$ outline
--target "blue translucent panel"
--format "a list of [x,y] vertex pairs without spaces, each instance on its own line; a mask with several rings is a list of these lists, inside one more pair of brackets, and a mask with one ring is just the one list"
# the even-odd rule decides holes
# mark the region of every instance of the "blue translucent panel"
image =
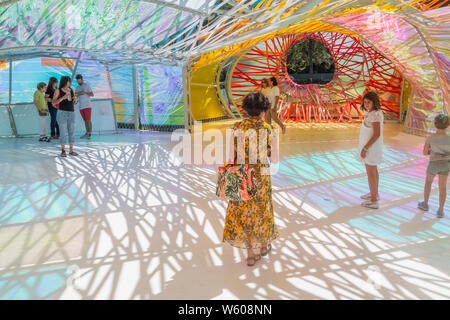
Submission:
[[147,65],[138,67],[138,77],[141,112],[140,116],[142,124],[157,125],[184,125],[184,107],[182,77],[182,71],[181,67],[175,66],[170,66],[158,64]]
[[40,132],[40,122],[38,113],[33,103],[23,103],[19,104],[11,105],[11,110],[18,135],[39,134]]
[[8,111],[6,106],[0,105],[0,136],[11,136],[12,134]]
[[135,120],[134,113],[133,88],[132,73],[132,66],[125,66],[123,67],[110,68],[110,75],[113,94],[114,104],[115,102],[116,118],[118,123],[129,123],[134,124]]
[[11,127],[9,119],[9,115],[7,109],[7,105],[9,102],[9,63],[0,60],[0,136],[10,136],[12,133]]
[[[42,65],[42,58],[34,58],[32,59],[22,60],[13,62],[12,73],[12,103],[33,102],[33,95],[36,90],[37,84],[40,82],[48,83],[49,77],[55,77],[59,80],[62,76],[72,76],[72,69],[66,66],[46,66]],[[56,65],[60,59],[53,59]]]

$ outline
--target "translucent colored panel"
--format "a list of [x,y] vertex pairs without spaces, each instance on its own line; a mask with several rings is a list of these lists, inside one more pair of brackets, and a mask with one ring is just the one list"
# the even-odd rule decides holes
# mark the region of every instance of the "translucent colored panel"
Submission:
[[436,114],[444,111],[444,95],[442,83],[443,79],[438,77],[440,68],[435,62],[427,44],[416,27],[399,17],[389,14],[378,12],[345,15],[326,19],[332,23],[344,27],[362,36],[395,63],[396,67],[407,79],[413,85],[407,122],[408,127],[425,131],[433,131],[433,120]]
[[204,67],[194,71],[192,74],[190,82],[190,97],[191,99],[192,115],[195,120],[203,120],[225,117],[227,114],[217,98],[217,94],[216,89],[213,85],[215,80],[215,71],[219,67],[219,63],[215,63]]
[[153,125],[184,125],[184,106],[182,80],[182,69],[179,67],[156,64],[138,67],[138,74],[139,90],[141,109],[141,123]]
[[[33,103],[22,103],[11,106],[13,116],[18,135],[35,135],[39,134],[39,127],[40,129],[38,113]],[[107,132],[111,132],[116,130],[112,103],[110,99],[94,99],[91,101],[92,113],[92,117],[93,133]],[[85,126],[78,108],[75,108],[75,133],[80,134],[85,132]]]
[[133,124],[135,122],[134,111],[132,69],[131,65],[123,67],[111,68],[110,73],[111,82],[112,86],[113,96],[116,112],[116,118],[118,123],[129,123]]
[[7,112],[7,107],[4,105],[0,105],[0,136],[11,136],[12,134],[8,111]]
[[33,103],[22,103],[20,104],[12,105],[11,108],[16,128],[18,134],[21,135],[39,134],[40,130],[40,126],[38,113],[36,112],[36,108]]
[[[176,8],[168,7],[145,1],[111,0],[100,0],[96,1],[82,0],[74,2],[55,0],[21,0],[10,5],[7,11],[0,15],[0,40],[0,48],[10,48],[28,46],[53,46],[58,47],[106,50],[117,49],[124,50],[153,48],[153,45],[171,38],[176,35],[187,25],[193,30],[197,25],[191,23],[199,20],[198,16],[190,12],[181,11]],[[158,37],[156,42],[154,37]]]
[[[92,99],[91,103],[92,111],[92,129],[93,133],[99,133],[112,132],[116,130],[113,107],[111,99]],[[77,108],[75,111],[75,132],[78,134],[85,133],[85,125],[80,113]]]
[[9,103],[9,71],[10,73],[9,67],[9,63],[4,60],[0,60],[0,104],[5,104]]
[[[105,66],[96,61],[92,60],[80,60],[77,67],[76,74],[81,74],[85,82],[88,83],[93,91],[95,98],[104,99],[111,98],[111,94],[108,82],[106,70]],[[74,77],[74,86],[77,86],[76,80]]]
[[[12,103],[33,102],[33,95],[39,82],[43,82],[47,84],[50,77],[55,77],[59,80],[62,76],[67,76],[71,77],[72,73],[71,69],[67,67],[53,66],[43,66],[41,58],[35,58],[31,59],[23,60],[13,62],[12,87]],[[74,89],[74,85],[72,82],[72,86]]]

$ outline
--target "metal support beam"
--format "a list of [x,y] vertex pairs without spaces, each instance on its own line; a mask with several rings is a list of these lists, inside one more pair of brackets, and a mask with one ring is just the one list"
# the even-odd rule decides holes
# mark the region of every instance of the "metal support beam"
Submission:
[[156,4],[157,5],[165,7],[170,7],[179,10],[187,12],[200,16],[205,17],[209,15],[205,12],[204,12],[186,7],[172,3],[166,2],[167,1],[155,0],[143,0],[143,1]]
[[317,7],[321,0],[315,0],[306,3],[301,10],[298,9],[292,13],[289,17],[277,22],[272,22],[268,24],[263,28],[256,28],[255,31],[250,31],[241,35],[233,35],[229,37],[225,40],[222,40],[203,48],[193,49],[190,54],[191,54],[191,58],[198,57],[208,52],[227,47],[231,45],[237,44],[263,35],[269,34],[272,32],[280,30],[293,24],[299,24],[306,15],[316,7]]
[[107,64],[105,67],[106,71],[107,79],[110,91],[111,101],[112,101],[113,113],[115,124],[115,129],[116,133],[118,131],[117,122],[116,110],[115,103],[113,95],[112,84],[109,67]]
[[4,1],[0,3],[0,7],[10,5],[16,2],[20,1],[21,0],[6,0],[8,1]]
[[18,137],[17,127],[16,126],[13,115],[11,107],[12,101],[12,61],[10,58],[9,65],[9,90],[8,105],[7,109],[9,117],[10,124],[12,132],[15,137]]
[[189,84],[198,86],[211,87],[217,87],[220,85],[215,84],[199,83],[192,82]]
[[135,129],[135,130],[139,130],[140,122],[140,114],[138,90],[137,71],[136,66],[134,63],[132,66],[132,72],[133,92],[134,111]]
[[8,104],[10,105],[12,101],[12,60],[9,60],[9,87],[8,100]]
[[[247,53],[247,51],[243,51],[238,55],[236,55],[233,62],[232,61],[232,65],[227,74],[226,81],[226,89],[230,106],[230,109],[237,118],[239,116],[240,119],[244,118],[243,117],[239,109],[238,109],[231,90],[232,86],[231,84],[232,82],[232,76],[238,63],[239,63],[240,58]],[[231,110],[231,105],[235,111]]]
[[[228,64],[229,60],[230,59],[227,59],[220,63],[216,69],[214,79],[215,84],[214,86],[216,94],[216,95],[222,108],[226,114],[233,119],[235,119],[235,117],[233,113],[230,109],[229,101],[224,99],[221,89],[221,85],[220,79],[223,72],[223,68]],[[225,86],[226,88],[226,83]]]
[[71,78],[71,84],[73,81],[73,79],[75,76],[79,61],[82,53],[80,52],[79,51],[78,57],[73,70]]
[[184,105],[185,113],[185,129],[187,129],[190,133],[192,129],[191,108],[191,104],[190,93],[191,95],[190,86],[190,66],[191,62],[189,59],[183,67],[183,71],[182,75],[183,81]]
[[[400,104],[400,114],[399,121],[400,123],[403,122],[404,102],[404,97],[405,83],[405,79],[406,78],[402,77],[402,83],[401,87],[402,87],[401,91]],[[405,118],[406,120],[406,115]]]

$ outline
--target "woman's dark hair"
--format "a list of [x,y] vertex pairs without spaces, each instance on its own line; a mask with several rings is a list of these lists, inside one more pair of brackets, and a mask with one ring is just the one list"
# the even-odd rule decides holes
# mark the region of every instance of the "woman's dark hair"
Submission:
[[54,83],[58,83],[58,82],[57,78],[53,77],[50,77],[47,87],[48,88],[52,90],[53,90],[53,85]]
[[364,106],[364,100],[369,100],[373,102],[373,110],[379,110],[381,107],[381,105],[378,94],[374,92],[368,92],[365,94],[364,95],[362,100],[362,104],[360,108],[361,110],[366,111],[366,109]]
[[65,87],[68,82],[71,82],[71,78],[68,76],[62,76],[60,80],[60,84],[59,87],[60,89]]
[[434,120],[435,127],[438,129],[445,130],[449,125],[449,117],[445,114],[440,114],[436,116]]
[[242,106],[245,111],[251,116],[258,116],[263,112],[267,111],[270,107],[270,103],[268,99],[263,94],[259,92],[254,92],[256,93],[251,93],[249,94],[244,98]]
[[271,77],[270,79],[273,85],[273,86],[277,86],[278,85],[277,81],[275,77]]

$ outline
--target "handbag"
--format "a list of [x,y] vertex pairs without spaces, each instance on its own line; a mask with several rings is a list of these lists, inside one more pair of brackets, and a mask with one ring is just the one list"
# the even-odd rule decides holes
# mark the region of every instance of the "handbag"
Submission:
[[[251,200],[256,195],[257,189],[254,168],[250,168],[248,164],[223,164],[225,165],[218,168],[218,180],[216,188],[216,195],[221,198],[228,200],[239,201],[244,201]],[[240,145],[243,146],[242,142]],[[239,123],[238,128],[239,130]]]

